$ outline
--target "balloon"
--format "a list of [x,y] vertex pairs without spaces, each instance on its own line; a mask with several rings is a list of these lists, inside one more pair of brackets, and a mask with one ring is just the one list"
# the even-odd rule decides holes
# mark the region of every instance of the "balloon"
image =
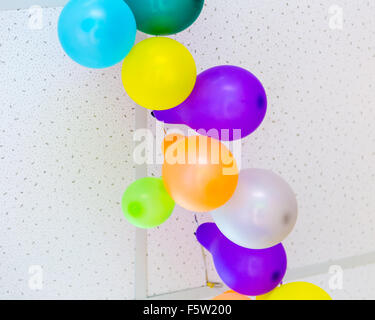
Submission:
[[184,124],[199,132],[201,134],[222,140],[237,140],[247,136],[257,129],[265,117],[267,106],[267,100],[264,88],[257,78],[246,70],[239,67],[231,66],[218,66],[205,71],[198,76],[196,84],[192,93],[183,103],[173,109],[162,111],[154,111],[154,116],[159,120],[167,123],[176,124]]
[[129,96],[138,104],[146,108],[160,110],[174,107],[183,102],[193,90],[196,79],[196,66],[193,58],[189,51],[180,43],[172,39],[168,38],[154,37],[142,41],[136,45],[134,47],[124,61],[122,71],[122,78],[125,89]]
[[219,295],[212,299],[213,300],[253,300],[248,297],[244,295],[239,294],[232,290],[230,290],[223,293],[224,294]]
[[61,12],[58,24],[58,34],[61,45],[65,51],[73,60],[82,65],[91,68],[104,68],[112,66],[124,59],[131,49],[135,41],[136,33],[136,24],[134,16],[127,4],[122,0],[76,0],[69,1]]
[[132,10],[136,18],[138,30],[153,35],[169,35],[177,33],[184,30],[194,23],[200,14],[205,0],[125,0]]
[[313,284],[305,282],[292,282],[290,283],[281,285],[269,293],[265,295],[256,297],[257,300],[333,300],[324,290],[317,286]]
[[[203,136],[193,136],[189,137],[179,137],[177,141],[171,144],[166,148],[164,156],[164,163],[162,167],[162,177],[168,192],[177,204],[188,210],[196,212],[206,212],[218,208],[230,199],[234,192],[238,181],[238,170],[236,162],[231,153],[224,145],[217,140]],[[168,140],[169,136],[164,140]]]
[[255,249],[262,249],[272,247],[284,240],[292,230],[296,222],[297,216],[297,202],[296,197],[290,186],[279,176],[271,171],[260,169],[248,169],[240,171],[238,185],[232,198],[223,206],[211,212],[215,223],[222,233],[231,241],[243,247]]
[[266,249],[259,250],[249,249],[236,245],[225,237],[220,231],[214,223],[206,223],[199,226],[196,232],[196,236],[199,243],[207,249],[212,255],[217,273],[225,284],[234,291],[244,295],[255,296],[264,294],[274,289],[282,280],[286,272],[287,260],[285,251],[282,244]]
[[122,199],[122,209],[127,220],[134,225],[140,228],[153,228],[165,222],[170,216],[174,208],[175,203],[168,194],[165,189],[162,179],[158,178],[146,177],[133,182],[126,190]]
[[[166,135],[163,141],[162,142],[162,150],[164,157],[167,149],[173,144],[179,140],[184,139],[186,138],[182,134],[176,133],[172,133],[167,135]],[[172,156],[173,155],[169,153],[168,156]]]

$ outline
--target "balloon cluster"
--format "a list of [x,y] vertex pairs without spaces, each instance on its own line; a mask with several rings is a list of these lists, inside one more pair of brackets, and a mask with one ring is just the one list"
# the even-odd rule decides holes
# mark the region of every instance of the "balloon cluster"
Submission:
[[267,97],[261,82],[249,71],[235,66],[219,66],[211,68],[198,75],[194,60],[187,48],[177,41],[163,37],[152,37],[142,41],[134,46],[137,29],[151,35],[172,35],[187,28],[198,18],[205,0],[70,0],[61,13],[58,25],[58,33],[61,44],[68,56],[81,65],[91,68],[104,68],[112,66],[123,60],[122,81],[127,94],[140,106],[152,110],[156,119],[171,124],[184,124],[197,131],[199,135],[185,136],[174,134],[165,136],[162,148],[164,155],[161,178],[146,177],[133,182],[125,191],[122,201],[122,209],[128,221],[139,228],[153,228],[165,222],[170,216],[176,204],[192,212],[210,212],[215,223],[207,223],[200,225],[196,232],[197,241],[212,254],[216,269],[225,284],[233,290],[224,294],[221,298],[248,300],[247,296],[256,296],[260,299],[297,298],[328,298],[317,288],[298,283],[279,286],[286,272],[287,258],[282,242],[293,229],[297,218],[297,201],[294,193],[288,184],[279,176],[267,170],[255,169],[239,170],[233,154],[222,142],[242,139],[248,136],[258,128],[266,115]]

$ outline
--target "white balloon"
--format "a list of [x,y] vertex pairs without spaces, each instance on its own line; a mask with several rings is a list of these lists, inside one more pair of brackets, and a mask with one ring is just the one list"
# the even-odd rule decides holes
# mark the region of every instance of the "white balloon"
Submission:
[[219,229],[228,239],[237,244],[244,247],[254,249],[265,249],[276,245],[285,239],[292,230],[296,222],[298,209],[296,197],[290,186],[279,176],[271,171],[260,169],[245,169],[240,172],[239,177],[238,185],[234,194],[230,200],[221,207],[211,212],[214,220]]

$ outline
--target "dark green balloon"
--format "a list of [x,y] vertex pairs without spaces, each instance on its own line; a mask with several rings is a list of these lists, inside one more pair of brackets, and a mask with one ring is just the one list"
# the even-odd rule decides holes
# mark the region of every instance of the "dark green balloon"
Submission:
[[198,17],[204,5],[204,0],[124,0],[132,10],[136,19],[138,30],[151,35],[169,35],[177,33],[189,27]]

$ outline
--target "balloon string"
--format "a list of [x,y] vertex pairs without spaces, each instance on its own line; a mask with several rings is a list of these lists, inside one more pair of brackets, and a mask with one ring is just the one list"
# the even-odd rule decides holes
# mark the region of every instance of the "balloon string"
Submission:
[[196,224],[198,225],[196,226],[199,226],[199,222],[198,221],[196,213],[194,216]]
[[[209,282],[208,277],[207,263],[206,258],[206,254],[205,254],[203,246],[199,246],[201,247],[201,251],[203,260],[205,275],[205,280],[207,286]],[[198,228],[199,224],[198,219],[196,214],[194,214],[194,218]]]
[[[204,250],[203,246],[200,246],[204,265],[205,275],[205,282],[208,287],[212,288],[217,287],[221,287],[222,285],[221,283],[211,282],[208,279],[208,270],[207,265],[206,254]],[[196,214],[194,214],[194,218],[197,225],[198,228],[199,226],[199,222]],[[163,128],[164,134],[164,138],[167,134],[167,132],[165,128]],[[151,113],[153,117],[155,117],[153,113]],[[194,232],[194,235],[196,235],[196,232]]]
[[[203,260],[205,275],[205,280],[206,286],[210,287],[211,288],[218,287],[222,287],[222,285],[221,283],[213,282],[209,281],[208,276],[207,257],[205,252],[203,246],[200,246]],[[197,225],[198,226],[199,226],[199,222],[196,214],[194,214],[194,218]],[[196,235],[196,233],[193,234]]]

